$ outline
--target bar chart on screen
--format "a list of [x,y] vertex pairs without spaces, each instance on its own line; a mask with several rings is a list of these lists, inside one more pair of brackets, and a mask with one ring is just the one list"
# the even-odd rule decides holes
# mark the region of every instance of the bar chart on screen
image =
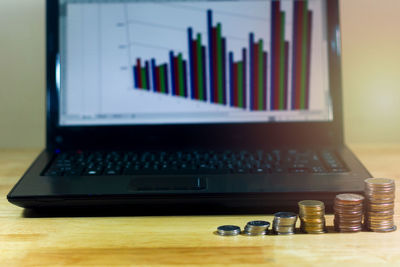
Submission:
[[[175,123],[240,122],[309,120],[329,120],[331,108],[329,99],[327,46],[324,25],[325,1],[317,0],[293,1],[287,0],[207,1],[100,1],[73,4],[69,9],[69,27],[66,35],[80,35],[84,45],[79,47],[72,42],[65,48],[73,53],[90,48],[89,57],[82,51],[83,56],[78,63],[69,53],[67,72],[67,85],[73,84],[84,92],[78,103],[66,107],[66,113],[86,113],[86,117],[108,118],[115,117],[123,118],[132,123]],[[80,18],[90,34],[85,34],[85,28],[73,33],[74,25]],[[71,91],[66,97],[75,97]]]

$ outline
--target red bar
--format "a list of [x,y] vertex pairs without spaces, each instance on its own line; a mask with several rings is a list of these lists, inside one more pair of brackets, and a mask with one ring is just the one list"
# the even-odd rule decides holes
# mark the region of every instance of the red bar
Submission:
[[175,95],[179,96],[180,94],[180,84],[178,63],[178,57],[174,57],[174,65],[175,87]]
[[258,93],[259,91],[259,82],[258,80],[259,64],[258,60],[259,56],[259,52],[258,43],[254,44],[253,50],[254,60],[253,58],[254,66],[253,68],[254,72],[254,86],[253,90],[254,94],[254,109],[257,110],[260,108],[258,104],[258,98],[260,97]]
[[157,92],[161,92],[161,82],[160,71],[160,67],[156,67],[156,90]]
[[214,93],[213,91],[214,99],[214,103],[219,103],[218,92],[218,71],[217,60],[217,56],[221,56],[219,55],[217,55],[217,31],[216,27],[213,27],[212,30],[212,42],[213,60],[212,65],[213,63],[213,72],[214,80],[213,78],[214,86]]
[[284,61],[285,67],[285,71],[284,76],[285,74],[284,87],[284,109],[286,110],[288,106],[288,76],[289,68],[288,70],[289,58],[289,42],[285,42],[285,63]]
[[304,2],[299,2],[298,13],[297,29],[295,29],[297,32],[297,44],[295,44],[296,48],[296,66],[293,66],[296,68],[296,72],[295,77],[296,75],[295,92],[295,109],[300,109],[301,93],[301,75],[302,51],[303,33],[302,28],[304,11]]
[[239,106],[238,99],[238,63],[233,63],[233,80],[234,84],[233,93],[233,102],[235,107],[237,107]]
[[310,95],[309,97],[310,91],[310,76],[311,56],[311,45],[312,39],[311,41],[312,33],[312,21],[313,15],[311,11],[308,11],[308,40],[307,49],[308,53],[307,60],[307,74],[306,93],[306,103],[305,108],[308,109],[309,109],[309,101]]
[[263,52],[263,66],[264,70],[263,83],[263,90],[264,94],[263,103],[263,110],[267,110],[267,97],[268,99],[267,90],[267,72],[268,74],[267,67],[267,62],[268,58],[267,57],[267,53],[265,52]]
[[143,86],[141,74],[141,63],[140,59],[137,59],[137,67],[136,65],[138,76],[138,84],[139,88],[143,89]]
[[194,39],[192,42],[192,56],[194,67],[194,73],[193,77],[194,81],[194,97],[195,99],[199,99],[199,86],[198,88],[199,78],[198,64],[197,55],[197,43]]
[[280,47],[281,35],[281,18],[280,5],[278,5],[278,11],[276,17],[275,27],[276,27],[274,40],[275,46],[275,53],[274,58],[275,56],[274,69],[275,76],[274,79],[275,82],[274,87],[274,109],[277,110],[279,109],[279,105],[280,91],[279,92],[280,86],[280,75],[281,77],[280,68],[280,57],[281,51]]

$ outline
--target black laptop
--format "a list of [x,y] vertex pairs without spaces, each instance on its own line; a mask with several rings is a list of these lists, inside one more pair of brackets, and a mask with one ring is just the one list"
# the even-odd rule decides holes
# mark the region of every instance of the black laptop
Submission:
[[346,192],[363,193],[363,179],[371,176],[344,143],[343,130],[341,74],[341,34],[339,24],[338,0],[242,0],[230,1],[185,0],[47,0],[47,74],[47,141],[45,149],[7,196],[11,203],[28,209],[54,208],[61,210],[72,208],[114,209],[126,207],[135,212],[146,211],[150,213],[182,211],[214,213],[231,212],[260,212],[297,209],[297,201],[304,199],[316,199],[324,201],[329,210],[336,194]]

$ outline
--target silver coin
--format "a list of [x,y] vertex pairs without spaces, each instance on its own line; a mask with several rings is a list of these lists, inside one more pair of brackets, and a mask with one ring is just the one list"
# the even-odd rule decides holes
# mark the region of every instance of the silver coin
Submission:
[[270,226],[270,222],[266,221],[256,220],[258,221],[252,221],[248,222],[246,226],[253,228],[268,228]]
[[257,232],[245,231],[247,230],[243,231],[243,233],[244,235],[253,236],[267,235],[268,234],[268,230],[264,231]]
[[244,229],[243,234],[245,235],[254,236],[261,235],[265,235],[268,233],[268,229],[270,225],[270,223],[266,221],[263,221],[259,220],[257,221],[251,221],[247,223]]
[[274,216],[275,218],[284,219],[293,219],[297,218],[297,214],[292,212],[277,212],[279,213],[275,213]]
[[239,226],[231,225],[222,225],[224,226],[219,226],[217,229],[217,233],[222,236],[232,236],[239,235],[241,232],[241,230]]

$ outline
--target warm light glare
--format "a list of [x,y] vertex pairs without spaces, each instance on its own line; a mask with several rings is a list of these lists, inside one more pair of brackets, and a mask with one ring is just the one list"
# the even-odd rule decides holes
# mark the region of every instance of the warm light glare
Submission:
[[383,1],[373,0],[345,0],[341,2],[342,26],[343,58],[343,78],[344,112],[346,136],[348,141],[353,142],[377,141],[384,142],[400,141],[400,15],[400,0],[387,0]]

